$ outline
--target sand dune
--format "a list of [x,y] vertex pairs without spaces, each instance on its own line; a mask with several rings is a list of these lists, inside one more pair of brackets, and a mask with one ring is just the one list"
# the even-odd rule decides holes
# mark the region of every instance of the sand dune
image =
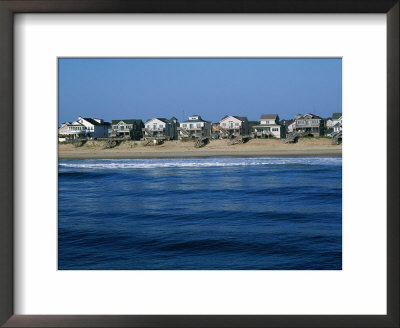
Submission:
[[222,156],[289,156],[312,155],[341,155],[342,151],[342,145],[331,145],[331,138],[301,138],[296,144],[285,144],[283,139],[253,139],[244,144],[229,145],[227,140],[211,140],[209,144],[201,148],[194,148],[194,141],[168,141],[160,145],[149,145],[145,146],[144,142],[131,140],[123,141],[118,145],[109,149],[106,141],[88,141],[82,145],[75,145],[71,143],[59,143],[59,157],[64,159],[68,158],[72,159],[97,158],[130,158],[197,157]]

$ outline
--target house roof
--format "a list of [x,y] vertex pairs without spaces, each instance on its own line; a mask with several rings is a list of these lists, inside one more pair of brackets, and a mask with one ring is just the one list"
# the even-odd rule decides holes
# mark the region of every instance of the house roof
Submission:
[[316,115],[309,113],[308,113],[304,115],[300,114],[299,113],[296,117],[296,119],[303,119],[307,117],[314,119],[322,119],[322,118]]
[[71,123],[67,123],[67,125],[80,126],[86,126],[82,124],[77,121],[75,121]]
[[83,117],[81,118],[85,120],[93,125],[101,125],[103,124],[91,118],[85,118]]
[[335,120],[340,118],[341,116],[342,118],[342,113],[333,113],[332,115],[332,119]]
[[112,124],[116,124],[122,121],[123,122],[127,124],[138,124],[142,123],[142,120],[138,119],[122,119],[120,120],[112,120]]
[[165,123],[169,123],[171,121],[165,118],[153,118],[148,120],[144,123],[146,123],[155,119],[159,120]]
[[262,114],[260,118],[260,120],[267,119],[275,119],[279,116],[276,114]]
[[104,122],[104,121],[101,123],[92,118],[87,118],[79,117],[82,119],[88,122],[93,125],[97,126],[106,125],[110,125],[110,123],[108,122]]
[[229,115],[225,115],[221,120],[221,121],[228,117],[233,117],[243,122],[246,121],[248,121],[247,117],[239,116]]

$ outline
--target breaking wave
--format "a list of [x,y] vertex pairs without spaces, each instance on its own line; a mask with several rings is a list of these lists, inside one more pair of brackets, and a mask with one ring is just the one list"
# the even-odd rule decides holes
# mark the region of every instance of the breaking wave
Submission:
[[263,158],[213,158],[209,158],[161,159],[123,159],[101,160],[87,160],[83,161],[77,160],[60,160],[59,165],[60,168],[96,169],[143,169],[166,168],[221,167],[250,166],[277,165],[331,165],[338,166],[342,165],[342,157],[285,157]]

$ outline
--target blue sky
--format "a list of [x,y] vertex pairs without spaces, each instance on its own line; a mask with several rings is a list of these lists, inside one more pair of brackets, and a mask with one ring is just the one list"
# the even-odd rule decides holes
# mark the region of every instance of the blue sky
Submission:
[[260,114],[278,114],[281,119],[291,119],[297,114],[313,113],[325,118],[342,111],[342,59],[285,59],[263,58],[176,58],[172,59],[148,58],[60,58],[58,63],[59,123],[76,120],[78,116],[102,118],[107,121],[114,119],[140,119],[145,120],[155,117],[177,117],[179,121],[193,114],[197,114],[210,121],[216,122],[226,115],[247,116],[249,120],[259,120]]

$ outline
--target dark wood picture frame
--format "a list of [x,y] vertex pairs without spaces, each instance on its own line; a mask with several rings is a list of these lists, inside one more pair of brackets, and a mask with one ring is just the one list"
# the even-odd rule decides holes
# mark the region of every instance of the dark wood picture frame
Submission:
[[[399,0],[213,0],[29,0],[0,0],[0,108],[1,118],[4,123],[0,145],[2,153],[0,158],[0,325],[7,327],[240,327],[399,327],[399,184],[399,152],[400,147],[399,118],[399,17],[400,6]],[[116,316],[106,315],[99,316],[81,315],[14,315],[13,246],[13,191],[13,148],[13,18],[15,13],[385,13],[387,17],[387,248],[387,315],[261,315],[243,316],[215,315],[211,316],[193,315],[120,315]]]

